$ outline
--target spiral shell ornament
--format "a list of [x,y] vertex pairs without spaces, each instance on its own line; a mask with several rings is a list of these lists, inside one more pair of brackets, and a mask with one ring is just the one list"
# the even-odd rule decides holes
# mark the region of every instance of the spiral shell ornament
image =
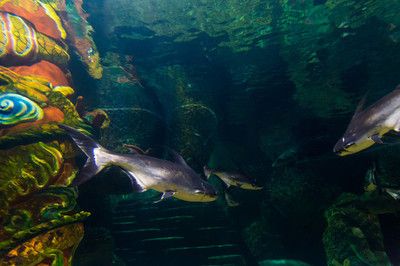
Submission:
[[25,97],[18,94],[11,93],[8,93],[0,95],[0,126],[9,126],[24,122],[36,121],[42,119],[44,115],[42,108],[37,104],[31,100]]

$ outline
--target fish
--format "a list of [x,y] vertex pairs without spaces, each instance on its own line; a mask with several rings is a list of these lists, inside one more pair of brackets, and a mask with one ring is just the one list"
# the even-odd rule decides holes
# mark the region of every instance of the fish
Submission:
[[245,176],[241,174],[236,172],[232,172],[220,171],[212,169],[207,166],[204,166],[203,168],[205,176],[209,179],[211,175],[215,175],[219,177],[228,187],[233,186],[238,187],[245,190],[261,190],[263,187],[257,185],[251,180]]
[[76,129],[60,123],[59,127],[67,133],[84,154],[88,157],[86,163],[79,172],[72,185],[77,186],[86,182],[105,168],[112,166],[120,167],[127,175],[130,179],[133,190],[137,192],[143,192],[151,189],[162,193],[161,199],[157,202],[173,197],[184,201],[193,202],[210,202],[217,199],[217,193],[213,186],[201,178],[185,161],[180,155],[175,152],[171,152],[174,158],[174,162],[161,159],[138,153],[122,154],[110,151],[103,147],[91,138]]
[[379,191],[379,193],[386,193],[392,198],[397,201],[400,200],[400,189],[397,187],[384,186],[377,181],[379,181],[376,175],[376,166],[374,162],[372,166],[369,170],[368,168],[365,178],[364,192],[370,192]]
[[346,156],[360,152],[376,144],[383,144],[382,137],[389,133],[400,134],[400,85],[395,90],[385,96],[364,110],[363,106],[365,102],[365,96],[361,101],[356,110],[343,136],[338,140],[333,149],[336,154],[340,156]]
[[388,188],[383,188],[382,191],[385,192],[389,195],[395,200],[400,200],[400,189]]
[[151,150],[150,148],[146,150],[144,150],[137,146],[132,144],[123,144],[123,147],[127,149],[130,153],[135,153],[133,154],[138,153],[144,155],[149,155]]

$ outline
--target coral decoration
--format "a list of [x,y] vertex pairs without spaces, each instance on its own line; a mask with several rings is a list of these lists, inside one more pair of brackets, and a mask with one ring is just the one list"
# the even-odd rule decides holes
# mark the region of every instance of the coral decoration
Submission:
[[44,115],[43,109],[39,105],[27,98],[18,94],[11,93],[8,93],[0,95],[0,127],[14,125],[22,122],[31,121],[41,120]]
[[83,96],[78,96],[75,106],[76,110],[80,116],[82,118],[87,122],[93,127],[99,129],[103,129],[109,127],[110,123],[110,119],[108,115],[104,110],[98,109],[88,112],[85,105]]
[[88,16],[84,11],[82,7],[82,0],[49,0],[46,2],[59,12],[62,21],[67,33],[67,39],[83,63],[87,68],[89,75],[96,79],[100,79],[103,73],[103,69],[100,60],[100,56],[92,37],[93,28],[90,25],[86,20]]
[[66,31],[62,25],[61,20],[57,14],[52,6],[42,1],[20,0],[9,0],[0,2],[0,10],[16,15],[32,23],[37,31],[43,33],[49,37],[57,40],[61,40],[66,38]]
[[65,67],[69,60],[69,56],[66,50],[58,44],[52,39],[43,34],[38,32],[23,19],[10,13],[0,12],[0,64],[7,66],[36,62],[39,60],[46,60],[56,64],[61,67]]
[[71,87],[67,86],[57,86],[55,87],[54,87],[53,91],[55,91],[59,92],[65,96],[70,96],[74,94],[74,90]]
[[79,117],[83,117],[84,116],[86,112],[86,108],[84,102],[84,100],[83,96],[78,96],[76,101],[75,106],[77,113],[81,116]]
[[96,109],[94,110],[86,113],[84,117],[91,125],[91,126],[95,128],[102,129],[109,127],[110,123],[110,119],[106,112],[104,110],[100,109]]
[[[58,123],[67,123],[79,127],[85,127],[83,120],[80,118],[73,105],[66,97],[74,91],[69,87],[54,87],[47,81],[41,78],[32,76],[21,76],[7,68],[0,67],[0,79],[8,84],[0,87],[0,91],[7,95],[11,94],[14,98],[23,99],[32,106],[41,110],[35,118],[29,115],[29,119],[22,119],[18,116],[19,112],[9,112],[4,103],[0,118],[8,123],[4,122],[3,126],[9,126],[5,128],[0,128],[0,142],[18,139],[24,136],[31,136],[36,134],[41,135],[49,135],[59,130],[57,126],[51,124]],[[12,117],[6,117],[8,115]]]
[[0,262],[1,265],[38,265],[42,266],[59,265],[71,265],[73,256],[76,249],[84,234],[83,224],[79,223],[75,223],[51,230],[41,235],[35,237],[9,251]]
[[9,69],[22,76],[34,76],[39,77],[45,79],[49,82],[55,87],[58,86],[68,86],[69,83],[64,73],[60,68],[53,64],[47,61],[41,61],[37,63],[29,66],[24,66],[10,67]]
[[[70,86],[67,64],[70,57],[66,46],[63,42],[67,35],[62,23],[67,25],[71,34],[68,39],[76,49],[93,77],[101,77],[102,70],[99,57],[90,34],[91,29],[81,8],[82,2],[46,0],[0,0],[0,163],[0,265],[71,265],[74,252],[83,236],[83,226],[80,222],[91,214],[76,209],[77,190],[70,186],[78,171],[74,158],[76,154],[72,142],[60,138],[62,131],[58,128],[57,123],[64,123],[84,131],[90,128],[80,116],[69,98],[75,92]],[[99,112],[93,115],[93,123],[101,127],[108,121],[105,112]],[[56,11],[62,11],[63,19],[59,17]]]

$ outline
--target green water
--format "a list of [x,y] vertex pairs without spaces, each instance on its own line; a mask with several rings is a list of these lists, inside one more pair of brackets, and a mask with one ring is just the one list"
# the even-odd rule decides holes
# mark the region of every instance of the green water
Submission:
[[[80,188],[79,206],[93,214],[86,222],[86,235],[77,252],[74,265],[359,265],[400,265],[398,248],[400,237],[399,203],[381,188],[385,187],[398,188],[400,184],[399,150],[398,137],[394,136],[388,145],[377,145],[352,156],[340,157],[333,153],[333,146],[342,136],[360,99],[367,93],[367,106],[393,90],[399,83],[400,41],[400,2],[395,0],[319,0],[86,0],[84,6],[94,30],[93,36],[100,52],[104,69],[103,79],[96,81],[88,78],[77,59],[72,69],[76,90],[88,100],[91,108],[101,108],[110,115],[111,125],[99,135],[100,143],[111,150],[127,153],[122,144],[135,144],[143,149],[153,148],[157,156],[162,157],[161,147],[167,146],[177,151],[196,172],[202,173],[204,166],[243,173],[265,188],[255,191],[234,187],[227,189],[224,183],[214,175],[210,180],[220,194],[217,201],[209,203],[192,203],[169,199],[154,205],[160,197],[158,192],[132,193],[127,177],[117,169],[107,170]],[[374,166],[379,186],[373,190],[366,189],[365,174]]]

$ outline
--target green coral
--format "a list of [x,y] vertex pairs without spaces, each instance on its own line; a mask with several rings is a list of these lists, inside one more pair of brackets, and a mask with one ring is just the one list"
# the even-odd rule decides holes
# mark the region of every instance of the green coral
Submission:
[[[0,166],[2,170],[0,173],[0,178],[1,204],[0,208],[1,216],[5,218],[0,226],[5,229],[0,235],[0,250],[5,251],[13,247],[17,244],[31,237],[67,223],[71,223],[80,221],[90,215],[86,212],[75,212],[77,194],[75,189],[58,185],[59,186],[52,186],[56,179],[64,170],[64,162],[61,145],[57,142],[46,143],[41,142],[23,146],[18,146],[14,148],[0,151]],[[70,175],[75,176],[75,171],[72,171]],[[29,199],[23,201],[19,200],[20,198]]]
[[81,221],[89,216],[90,213],[83,211],[75,212],[77,193],[74,188],[64,187],[58,187],[52,186],[32,196],[29,203],[18,204],[10,210],[6,220],[4,221],[2,225],[9,236],[0,242],[0,252],[6,251],[23,241],[34,236],[48,231],[63,225]]
[[78,195],[76,189],[72,188],[67,189],[63,187],[58,187],[52,186],[45,190],[40,192],[37,196],[44,196],[49,197],[49,196],[60,199],[61,201],[60,203],[56,202],[51,203],[47,205],[40,209],[40,214],[43,219],[46,220],[58,219],[62,217],[63,214],[72,211],[76,206],[76,199]]

